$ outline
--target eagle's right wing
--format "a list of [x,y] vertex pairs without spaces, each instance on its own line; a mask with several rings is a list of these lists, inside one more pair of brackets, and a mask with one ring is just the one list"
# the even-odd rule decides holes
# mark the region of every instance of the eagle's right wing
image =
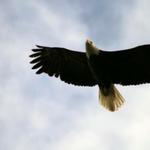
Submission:
[[[109,73],[113,83],[115,83],[125,85],[135,85],[145,83],[150,83],[150,45],[143,45],[124,50],[118,51],[109,52],[105,52],[105,56],[108,58],[105,60],[105,64],[106,64],[104,69],[109,67]],[[101,60],[99,57],[99,61]],[[104,58],[103,55],[102,57]]]
[[83,52],[78,52],[70,50],[64,48],[54,47],[49,47],[37,46],[38,48],[31,50],[36,53],[33,54],[29,56],[33,58],[34,58],[31,62],[31,64],[36,64],[31,68],[34,69],[38,69],[36,68],[40,69],[36,72],[37,74],[46,73],[50,76],[60,77],[60,79],[66,82],[66,83],[83,86],[92,86],[96,85],[96,82],[91,72],[87,61],[86,54]]

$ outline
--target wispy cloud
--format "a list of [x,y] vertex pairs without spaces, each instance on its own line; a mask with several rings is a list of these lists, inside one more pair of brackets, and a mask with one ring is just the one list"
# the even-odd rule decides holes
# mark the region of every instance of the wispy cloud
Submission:
[[114,149],[132,149],[139,150],[149,148],[149,128],[150,124],[149,119],[149,85],[134,87],[124,87],[118,86],[121,92],[124,96],[127,102],[118,112],[114,113],[108,112],[99,106],[97,98],[98,90],[96,87],[90,88],[75,87],[59,81],[58,79],[50,78],[45,75],[37,76],[31,71],[28,57],[30,50],[36,44],[51,46],[60,46],[72,49],[84,51],[84,42],[87,37],[94,39],[95,43],[104,48],[127,48],[133,45],[143,43],[149,43],[148,33],[150,32],[149,27],[149,2],[141,0],[123,3],[119,1],[112,2],[108,1],[104,2],[99,2],[95,1],[88,2],[84,0],[71,2],[66,0],[58,1],[23,1],[15,0],[7,1],[0,1],[0,26],[2,30],[0,32],[0,43],[1,47],[0,64],[0,121],[0,149],[10,150],[15,150],[19,149],[26,150],[43,150],[52,149],[57,150],[64,149],[68,150],[73,149],[83,150],[94,149],[94,150],[103,149],[107,150]]

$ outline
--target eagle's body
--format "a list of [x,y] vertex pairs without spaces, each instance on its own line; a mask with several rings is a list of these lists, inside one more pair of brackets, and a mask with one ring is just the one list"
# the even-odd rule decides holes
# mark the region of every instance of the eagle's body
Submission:
[[86,43],[86,53],[82,52],[78,52],[70,50],[64,48],[54,47],[48,47],[38,46],[38,49],[32,49],[35,53],[29,56],[32,57],[37,57],[30,63],[37,63],[33,67],[33,69],[40,68],[37,72],[37,74],[46,73],[50,76],[60,77],[60,79],[70,84],[70,83],[75,85],[84,86],[91,86],[98,85],[100,90],[100,100],[101,104],[111,111],[115,111],[123,104],[124,100],[119,92],[113,84],[130,85],[135,85],[145,83],[150,83],[150,69],[149,71],[150,63],[150,45],[144,45],[125,50],[119,51],[112,51],[114,52],[100,50],[94,46],[91,41],[87,40]]

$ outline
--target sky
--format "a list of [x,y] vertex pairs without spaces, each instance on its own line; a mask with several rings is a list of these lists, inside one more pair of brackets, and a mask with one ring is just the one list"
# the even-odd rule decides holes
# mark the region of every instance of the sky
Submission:
[[121,150],[147,150],[150,146],[150,108],[150,85],[146,84],[137,86],[126,86],[116,85],[126,101],[124,105],[116,112],[109,112],[98,104],[98,87],[78,87],[61,82],[59,79],[51,78],[44,74],[38,76],[31,68],[30,59],[31,50],[36,45],[64,47],[79,51],[85,51],[85,42],[88,37],[101,49],[110,50],[123,49],[133,47],[142,44],[146,44],[150,43],[150,26],[150,12],[149,8],[150,4],[150,0],[129,0],[123,1],[117,0],[93,1],[85,0],[28,0],[24,1],[18,0],[1,0],[0,3],[0,68],[0,150],[81,150]]

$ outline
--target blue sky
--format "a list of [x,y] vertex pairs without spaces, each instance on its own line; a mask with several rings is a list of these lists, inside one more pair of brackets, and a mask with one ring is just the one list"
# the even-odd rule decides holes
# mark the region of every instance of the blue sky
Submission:
[[150,1],[146,0],[128,0],[124,1],[116,0],[94,1],[80,0],[40,0],[28,0],[24,1],[18,0],[0,0],[0,45],[1,49],[0,60],[0,136],[0,150],[50,150],[97,150],[101,149],[106,150],[134,150],[147,150],[150,146],[150,121],[149,117],[150,111],[149,107],[150,103],[150,85],[130,86],[124,87],[116,85],[126,100],[125,105],[118,111],[114,113],[109,112],[99,105],[98,98],[98,88],[78,87],[68,85],[55,78],[50,78],[46,75],[37,76],[31,69],[30,60],[28,56],[31,52],[30,50],[35,47],[35,44],[50,46],[59,46],[81,51],[85,51],[85,40],[88,38],[92,39],[97,47],[108,50],[122,49],[132,47],[141,44],[150,43],[150,18]]

